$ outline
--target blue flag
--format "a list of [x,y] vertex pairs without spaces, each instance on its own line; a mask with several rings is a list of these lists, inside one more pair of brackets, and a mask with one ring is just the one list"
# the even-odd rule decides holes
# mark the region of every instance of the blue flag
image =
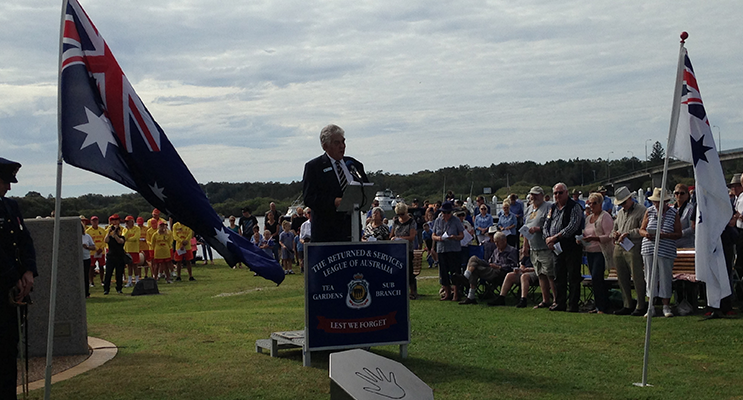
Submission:
[[280,284],[284,278],[283,270],[276,261],[246,239],[225,227],[222,220],[212,208],[206,196],[168,139],[135,92],[100,34],[76,0],[67,0],[61,49],[59,112],[60,136],[64,161],[72,165],[105,176],[138,192],[151,204],[191,228],[223,256],[230,266],[242,261],[261,276]]

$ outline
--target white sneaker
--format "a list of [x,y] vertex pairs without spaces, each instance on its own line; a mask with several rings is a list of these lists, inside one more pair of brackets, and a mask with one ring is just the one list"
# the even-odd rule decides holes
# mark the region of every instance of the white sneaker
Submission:
[[663,312],[665,317],[669,318],[674,316],[669,305],[664,305],[663,308]]
[[123,287],[128,288],[129,288],[133,286],[131,282],[129,282]]
[[649,305],[648,308],[648,310],[644,316],[646,318],[649,316],[655,316],[655,307],[654,307],[651,305]]
[[93,288],[91,287],[95,287],[96,286],[92,283],[90,283],[89,286],[89,287]]

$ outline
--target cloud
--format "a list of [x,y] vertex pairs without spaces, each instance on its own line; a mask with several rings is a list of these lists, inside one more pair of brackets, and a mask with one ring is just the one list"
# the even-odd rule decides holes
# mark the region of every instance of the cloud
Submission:
[[[339,123],[347,132],[348,153],[362,160],[369,170],[406,173],[461,164],[478,165],[529,159],[542,162],[558,158],[604,158],[612,150],[617,158],[631,153],[643,159],[646,138],[666,142],[680,31],[689,30],[688,47],[712,124],[719,127],[725,148],[742,147],[741,61],[737,41],[743,34],[741,9],[735,1],[718,1],[714,6],[690,1],[623,2],[546,1],[378,2],[303,1],[243,3],[189,0],[150,2],[142,0],[115,3],[93,0],[81,3],[104,37],[140,96],[199,181],[289,181],[301,179],[303,163],[320,153],[318,131],[327,123]],[[56,72],[59,10],[40,0],[0,5],[0,18],[10,35],[0,42],[0,146],[20,150],[16,157],[33,172],[33,187],[53,188],[53,164],[56,159]],[[81,171],[70,175],[70,195],[99,191],[108,193],[127,190]]]

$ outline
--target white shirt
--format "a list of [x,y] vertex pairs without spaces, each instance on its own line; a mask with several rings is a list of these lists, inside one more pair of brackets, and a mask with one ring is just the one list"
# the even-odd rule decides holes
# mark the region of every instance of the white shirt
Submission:
[[304,221],[300,228],[300,235],[299,233],[300,240],[306,239],[311,237],[311,220]]
[[339,184],[341,181],[340,176],[337,169],[336,165],[336,161],[339,161],[342,169],[346,177],[346,179],[349,184],[354,181],[353,177],[348,169],[348,167],[342,159],[340,160],[336,160],[332,158],[332,157],[328,155],[328,156],[331,161],[331,163],[333,170],[336,174]]
[[[82,238],[82,243],[83,245],[87,245],[89,247],[95,247],[95,244],[92,238],[89,234],[85,233],[83,233]],[[89,260],[90,258],[90,250],[88,249],[83,248],[83,260]]]
[[[743,193],[742,193],[738,195],[738,196],[735,203],[735,210],[742,215],[743,215]],[[743,222],[739,218],[736,222],[736,227],[740,229],[743,229]]]

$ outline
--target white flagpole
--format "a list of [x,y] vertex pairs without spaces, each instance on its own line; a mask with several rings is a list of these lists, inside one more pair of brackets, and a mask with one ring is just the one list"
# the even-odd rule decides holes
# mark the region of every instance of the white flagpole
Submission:
[[47,339],[44,400],[50,399],[51,393],[51,383],[53,351],[54,328],[56,305],[57,283],[59,248],[61,201],[62,167],[63,163],[62,152],[61,127],[61,69],[66,9],[67,9],[67,0],[63,0],[62,4],[59,41],[58,84],[58,147],[57,168],[55,202],[55,217],[53,237],[53,246],[50,285],[49,313]]
[[685,50],[684,47],[685,40],[688,36],[687,32],[682,32],[681,37],[672,110],[662,178],[659,208],[657,211],[657,217],[658,221],[655,236],[652,267],[648,284],[649,288],[648,299],[648,315],[646,325],[646,330],[644,348],[642,379],[642,383],[634,383],[634,385],[642,387],[651,386],[647,382],[647,370],[649,358],[649,351],[652,317],[651,309],[653,306],[656,284],[653,284],[657,272],[658,254],[660,239],[660,235],[662,230],[664,212],[663,212],[666,190],[669,159],[669,151],[673,148],[677,129],[680,109],[680,102],[682,95],[682,88]]

